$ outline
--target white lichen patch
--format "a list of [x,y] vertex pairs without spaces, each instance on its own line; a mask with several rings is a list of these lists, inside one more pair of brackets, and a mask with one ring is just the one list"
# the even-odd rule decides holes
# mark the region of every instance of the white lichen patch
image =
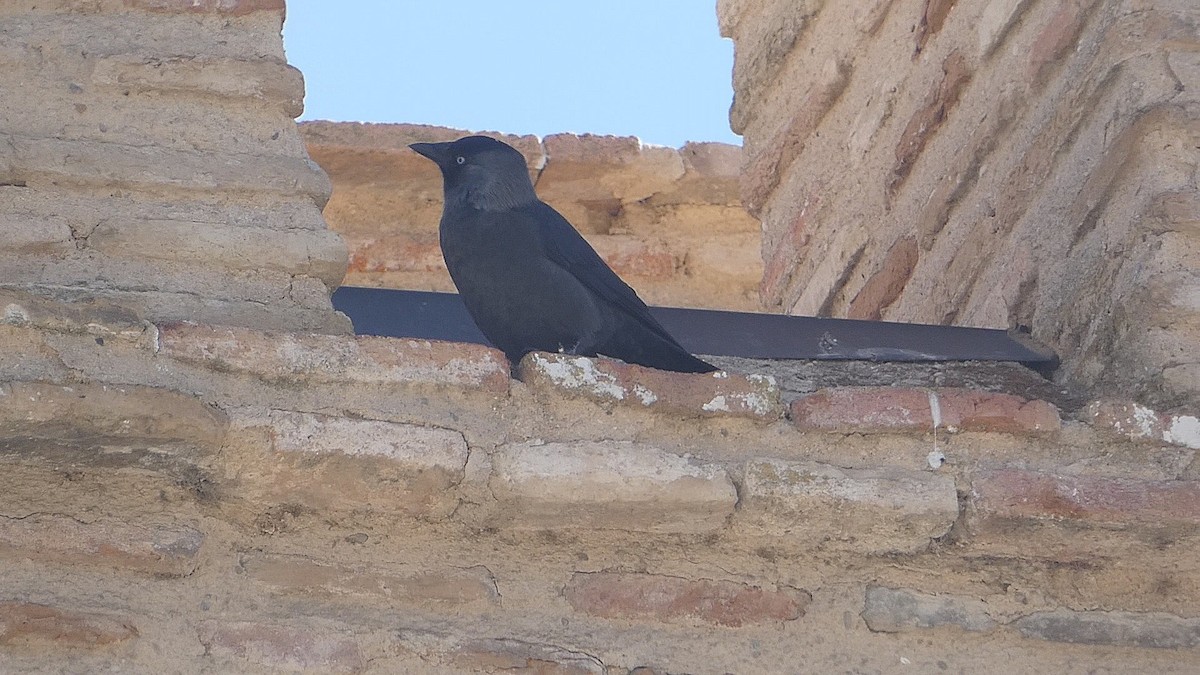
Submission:
[[30,321],[27,310],[19,305],[11,303],[5,306],[3,315],[4,319],[4,323],[18,325],[27,323]]
[[658,396],[652,391],[644,386],[639,384],[635,384],[632,389],[634,394],[641,402],[645,406],[649,406],[658,400]]
[[551,360],[539,354],[534,356],[534,363],[555,385],[569,389],[582,389],[601,397],[605,397],[620,401],[625,399],[627,392],[617,381],[613,375],[599,371],[593,360],[586,357],[561,357]]
[[1200,449],[1200,418],[1189,415],[1180,415],[1171,417],[1167,430],[1163,432],[1162,438],[1166,442],[1194,449]]

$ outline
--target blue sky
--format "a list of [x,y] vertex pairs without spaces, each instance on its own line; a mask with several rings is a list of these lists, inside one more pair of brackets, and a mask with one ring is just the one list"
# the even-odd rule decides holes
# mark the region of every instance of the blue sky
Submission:
[[544,135],[565,131],[637,136],[647,143],[678,146],[689,140],[741,143],[728,127],[733,43],[719,37],[713,0],[608,0],[599,3],[537,0],[351,0],[347,2],[289,0],[284,34],[288,60],[304,72],[307,86],[305,119],[433,124],[468,129]]

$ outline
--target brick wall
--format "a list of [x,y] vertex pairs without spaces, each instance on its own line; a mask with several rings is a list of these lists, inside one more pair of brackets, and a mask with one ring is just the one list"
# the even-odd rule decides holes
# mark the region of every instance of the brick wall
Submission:
[[[0,310],[0,672],[429,672],[646,673],[961,671],[1049,671],[1196,672],[1200,660],[1200,421],[1111,399],[1076,407],[989,387],[949,386],[954,374],[938,367],[889,387],[850,386],[826,374],[819,388],[796,386],[817,364],[742,363],[736,372],[684,375],[565,355],[530,354],[513,380],[503,355],[483,346],[345,335],[325,304],[247,298],[239,260],[267,260],[297,234],[269,219],[315,211],[321,199],[281,190],[278,204],[231,166],[269,172],[305,161],[302,148],[258,158],[233,136],[212,152],[235,157],[225,174],[208,164],[149,164],[143,173],[71,149],[61,163],[8,160],[6,242],[40,242],[5,256],[45,262],[37,275],[4,277]],[[36,123],[75,115],[70,82],[55,80],[56,55],[97,54],[118,35],[143,36],[125,51],[229,49],[233,60],[278,51],[281,3],[95,1],[10,4],[0,10],[7,31],[5,83],[41,82],[27,97],[45,107],[7,130],[16,149],[36,134]],[[134,217],[149,211],[164,218],[140,232],[173,233],[175,213],[195,227],[174,243],[182,251],[225,241],[210,233],[250,226],[235,216],[256,213],[256,235],[190,264],[175,260],[176,289],[195,272],[194,293],[162,290],[164,276],[118,285],[110,255],[43,235],[118,197]],[[104,70],[69,70],[71,81],[94,97],[82,105],[150,126],[172,119],[134,116],[143,106],[186,94],[193,114],[214,121],[262,105],[243,73],[218,61],[187,76],[154,77],[142,97],[94,87]],[[129,266],[169,272],[151,238],[123,251]],[[65,292],[54,261],[80,258],[96,265]],[[129,140],[103,149],[151,157],[187,130],[138,145]],[[201,282],[229,276],[227,297]],[[297,294],[307,275],[283,264]],[[315,224],[301,235],[329,242]],[[50,145],[75,132],[55,127]]]
[[[606,261],[651,304],[757,311],[758,285],[762,272],[759,224],[742,209],[738,195],[741,148],[719,143],[690,143],[679,149],[641,145],[636,138],[566,134],[545,137],[496,135],[526,154],[538,194],[578,227]],[[323,212],[331,227],[345,238],[351,254],[346,284],[422,290],[453,291],[453,286],[442,260],[437,238],[442,196],[440,175],[433,164],[406,148],[409,143],[453,140],[471,131],[414,125],[310,122],[299,125],[310,153],[331,176],[334,194]]]
[[1062,381],[1101,393],[1129,394],[1156,406],[1194,406],[1200,399],[1196,235],[1200,123],[1200,11],[1193,2],[1102,0],[1060,2],[911,0],[844,3],[725,0],[719,3],[722,31],[735,41],[733,128],[745,138],[744,201],[764,226],[763,302],[787,312],[1005,328],[1025,325],[1063,356]]

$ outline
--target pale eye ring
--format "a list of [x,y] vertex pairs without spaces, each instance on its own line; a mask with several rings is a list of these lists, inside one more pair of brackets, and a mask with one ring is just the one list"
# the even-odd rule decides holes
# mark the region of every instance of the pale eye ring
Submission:
[[463,156],[458,156],[456,159],[457,164],[461,165],[465,163],[465,157]]

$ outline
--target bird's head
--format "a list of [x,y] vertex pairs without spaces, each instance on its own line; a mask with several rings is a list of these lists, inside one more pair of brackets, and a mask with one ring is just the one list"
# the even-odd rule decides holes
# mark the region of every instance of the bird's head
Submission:
[[442,172],[446,205],[460,203],[479,209],[492,211],[512,208],[529,203],[537,199],[527,171],[525,159],[520,152],[503,142],[485,136],[468,136],[452,142],[410,144],[411,149],[435,162]]

